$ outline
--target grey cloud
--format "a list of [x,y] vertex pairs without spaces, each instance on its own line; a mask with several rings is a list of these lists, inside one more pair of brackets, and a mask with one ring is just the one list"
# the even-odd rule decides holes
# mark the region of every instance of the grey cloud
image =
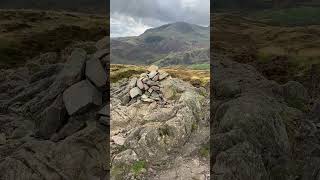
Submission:
[[163,22],[167,23],[179,21],[183,21],[195,24],[204,25],[208,25],[209,23],[210,0],[111,0],[110,3],[111,14],[116,13],[125,14],[125,15],[140,19],[143,19],[144,23],[149,26],[155,26],[159,24],[159,22]]

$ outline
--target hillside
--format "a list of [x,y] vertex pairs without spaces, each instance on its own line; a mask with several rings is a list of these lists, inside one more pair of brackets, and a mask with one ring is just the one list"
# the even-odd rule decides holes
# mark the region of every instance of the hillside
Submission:
[[97,14],[101,14],[105,15],[107,11],[105,10],[110,8],[109,7],[109,3],[106,3],[106,1],[96,0],[77,0],[76,3],[72,0],[43,0],[39,1],[31,0],[1,0],[0,5],[1,9],[28,9],[49,10],[56,10],[54,11],[60,10],[78,12],[92,13]]
[[[200,58],[190,56],[191,58],[186,57],[181,59],[182,54],[186,52],[189,54],[197,56],[202,53],[195,52],[201,49],[208,49],[210,36],[208,27],[204,27],[183,22],[175,22],[177,23],[168,24],[158,27],[146,30],[144,33],[136,37],[124,37],[111,39],[111,61],[115,64],[136,64],[145,65],[155,63],[159,65],[191,64],[205,62],[209,63],[209,58],[204,59],[204,57]],[[171,59],[178,59],[176,63]],[[168,57],[169,53],[171,57]],[[198,62],[197,59],[201,60]]]
[[[80,13],[62,12],[31,10],[0,10],[0,27],[1,31],[0,40],[0,68],[7,68],[22,65],[30,59],[41,54],[41,53],[54,52],[60,53],[64,48],[71,46],[79,46],[86,47],[88,50],[94,46],[93,42],[98,40],[107,35],[107,31],[106,29],[108,21],[107,17],[100,15],[92,15]],[[81,42],[88,41],[85,43]]]
[[[291,80],[295,80],[301,82],[311,91],[316,92],[318,88],[314,83],[318,82],[317,75],[319,71],[320,48],[319,44],[320,34],[320,26],[309,21],[309,25],[301,25],[289,26],[283,23],[279,25],[266,21],[265,17],[257,16],[245,16],[238,13],[230,14],[218,13],[213,15],[212,20],[215,24],[213,31],[213,45],[214,53],[219,56],[224,56],[237,62],[250,64],[257,68],[259,71],[269,79],[274,80],[280,83],[285,83]],[[296,19],[301,18],[303,16],[296,16]],[[294,22],[286,20],[285,22]],[[287,17],[291,17],[287,13]]]

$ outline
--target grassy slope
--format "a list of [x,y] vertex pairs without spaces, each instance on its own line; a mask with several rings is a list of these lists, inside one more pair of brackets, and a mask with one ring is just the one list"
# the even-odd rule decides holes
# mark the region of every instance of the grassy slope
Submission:
[[45,11],[31,10],[0,10],[0,28],[2,32],[0,34],[0,68],[10,67],[20,65],[29,59],[40,54],[41,53],[53,51],[58,52],[76,42],[83,41],[94,41],[98,40],[107,34],[107,28],[108,21],[107,17],[96,15],[90,15],[77,13]]
[[[208,87],[210,80],[210,71],[208,70],[197,70],[189,69],[182,67],[173,67],[169,68],[163,68],[161,69],[169,73],[172,77],[176,77],[189,82],[194,85],[200,85],[206,87]],[[138,75],[147,71],[147,66],[126,65],[120,64],[111,64],[110,71],[110,79],[112,83],[114,83],[124,78],[129,78],[133,76]]]
[[[305,10],[303,6],[302,9],[268,10],[268,14],[264,14],[256,13],[243,15],[218,14],[214,15],[213,22],[215,26],[213,30],[213,48],[217,53],[224,54],[240,62],[248,63],[252,63],[269,78],[282,83],[291,80],[298,80],[302,81],[308,77],[307,73],[314,64],[320,64],[320,25],[313,25],[314,18],[302,15]],[[278,24],[274,22],[281,22],[281,25]],[[302,20],[303,19],[304,24],[300,24]],[[295,26],[291,25],[295,22]],[[248,18],[242,18],[246,16]]]

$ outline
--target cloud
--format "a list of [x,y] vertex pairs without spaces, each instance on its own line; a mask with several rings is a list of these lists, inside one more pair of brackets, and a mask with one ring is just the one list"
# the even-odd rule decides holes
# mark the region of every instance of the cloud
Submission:
[[139,35],[149,27],[154,27],[159,26],[163,24],[175,22],[180,21],[188,22],[189,23],[207,26],[209,25],[210,0],[110,0],[111,20],[111,32],[112,36],[125,36],[125,34]]

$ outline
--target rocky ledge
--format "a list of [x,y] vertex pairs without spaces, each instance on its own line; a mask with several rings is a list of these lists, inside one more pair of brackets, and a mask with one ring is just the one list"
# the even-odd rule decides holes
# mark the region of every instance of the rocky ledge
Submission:
[[48,53],[35,58],[22,67],[0,71],[1,106],[0,117],[0,179],[17,180],[31,179],[38,180],[44,179],[65,180],[94,179],[105,179],[108,173],[109,145],[107,141],[109,137],[108,131],[109,127],[109,115],[107,110],[109,105],[109,94],[107,90],[108,75],[105,70],[109,67],[109,52],[107,48],[108,38],[106,37],[95,44],[96,53],[89,54],[82,48],[72,49],[71,53],[67,53],[67,58],[57,53]]
[[[148,72],[136,77],[129,79],[123,79],[111,85],[111,155],[112,159],[111,174],[111,179],[178,179],[188,179],[192,178],[203,179],[209,175],[209,152],[208,148],[209,138],[209,95],[206,89],[202,87],[198,88],[193,86],[189,83],[176,78],[173,78],[165,72],[160,70],[155,66],[148,67]],[[132,91],[138,88],[140,93],[132,94]],[[150,87],[153,92],[149,94]],[[156,93],[156,97],[151,94]],[[124,104],[123,99],[127,99]],[[145,86],[150,84],[149,88]],[[142,96],[150,96],[145,98]]]

